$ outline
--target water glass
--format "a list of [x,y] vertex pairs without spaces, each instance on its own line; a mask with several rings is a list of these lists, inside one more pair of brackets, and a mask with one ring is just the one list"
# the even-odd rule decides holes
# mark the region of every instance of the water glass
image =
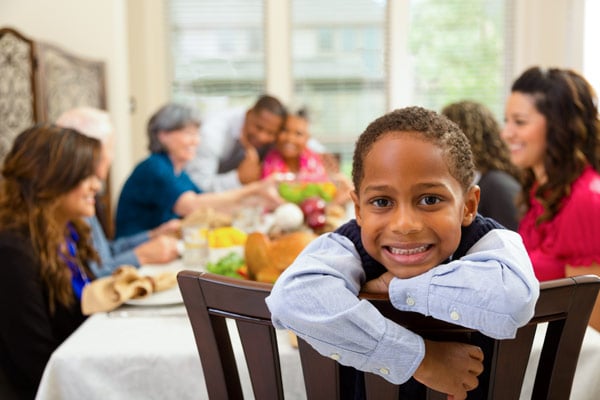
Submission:
[[183,262],[186,267],[195,268],[203,268],[208,260],[209,253],[208,238],[208,231],[209,233],[208,225],[202,224],[196,224],[182,227],[183,239],[184,243]]

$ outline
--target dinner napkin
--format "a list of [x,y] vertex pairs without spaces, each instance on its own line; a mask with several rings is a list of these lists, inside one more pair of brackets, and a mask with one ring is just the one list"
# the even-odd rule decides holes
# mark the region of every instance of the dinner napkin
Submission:
[[98,312],[105,312],[115,309],[126,301],[130,299],[147,297],[155,292],[168,289],[176,285],[176,271],[164,272],[156,275],[148,276],[142,276],[134,266],[122,266],[114,271],[112,275],[94,280],[84,287],[81,300],[82,314],[89,315]]

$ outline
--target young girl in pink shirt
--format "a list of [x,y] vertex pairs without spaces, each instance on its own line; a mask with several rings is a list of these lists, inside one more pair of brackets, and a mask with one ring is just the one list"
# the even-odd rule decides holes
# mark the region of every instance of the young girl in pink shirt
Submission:
[[295,114],[288,115],[283,128],[279,133],[276,139],[274,148],[267,154],[263,163],[262,176],[264,178],[274,173],[293,173],[297,180],[314,182],[330,180],[320,155],[314,152],[306,146],[310,137],[308,126],[309,122],[307,118],[305,109],[302,109]]
[[308,148],[307,144],[310,138],[309,127],[309,121],[305,110],[301,109],[295,114],[288,114],[283,128],[279,133],[276,139],[274,148],[270,150],[263,161],[262,178],[265,178],[275,173],[288,173],[293,174],[293,179],[302,182],[335,182],[337,189],[333,202],[337,204],[343,204],[350,201],[349,194],[353,187],[348,177],[338,171],[329,171],[320,154],[316,153]]

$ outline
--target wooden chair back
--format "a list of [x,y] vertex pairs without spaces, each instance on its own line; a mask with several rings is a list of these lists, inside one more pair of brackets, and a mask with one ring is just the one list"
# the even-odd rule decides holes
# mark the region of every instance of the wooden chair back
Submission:
[[[362,296],[370,301],[387,317],[427,338],[443,340],[457,340],[481,345],[486,353],[486,372],[480,376],[480,385],[473,397],[502,400],[519,398],[537,326],[542,323],[548,324],[533,387],[532,399],[568,399],[578,358],[590,314],[600,287],[600,279],[595,274],[543,282],[534,317],[528,324],[518,330],[516,338],[508,340],[494,340],[469,329],[440,321],[414,313],[398,311],[384,297]],[[243,394],[240,379],[226,322],[228,318],[235,320],[243,348],[254,393],[255,399],[284,399],[284,394],[276,334],[271,322],[271,315],[264,301],[273,285],[251,281],[247,281],[196,271],[183,271],[178,274],[178,282],[193,330],[203,369],[209,397],[213,399],[243,399]],[[339,363],[317,353],[310,345],[298,339],[307,399],[342,399]],[[373,374],[364,373],[367,399],[400,399],[400,386],[392,384]],[[444,395],[429,389],[423,391],[423,399],[446,399]]]

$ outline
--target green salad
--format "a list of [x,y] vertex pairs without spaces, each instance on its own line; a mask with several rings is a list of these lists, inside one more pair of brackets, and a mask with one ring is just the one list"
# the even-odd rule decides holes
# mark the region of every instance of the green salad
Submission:
[[208,262],[206,266],[208,271],[212,273],[238,278],[244,278],[244,275],[242,274],[240,269],[244,266],[244,261],[243,257],[239,254],[235,252],[230,252],[225,256],[221,258],[216,262]]

